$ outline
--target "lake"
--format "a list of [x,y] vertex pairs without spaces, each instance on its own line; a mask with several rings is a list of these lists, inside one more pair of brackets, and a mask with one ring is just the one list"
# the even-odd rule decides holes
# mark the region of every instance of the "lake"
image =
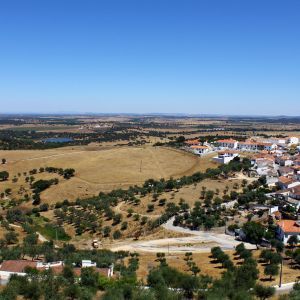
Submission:
[[71,142],[74,140],[71,138],[63,137],[61,138],[50,138],[43,140],[43,142],[48,143],[64,143]]

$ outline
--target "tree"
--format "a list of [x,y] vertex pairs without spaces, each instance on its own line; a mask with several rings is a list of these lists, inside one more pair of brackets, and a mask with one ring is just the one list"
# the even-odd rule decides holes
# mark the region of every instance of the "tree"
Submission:
[[290,293],[288,299],[289,300],[299,300],[300,298],[300,283],[298,282],[293,286],[293,290]]
[[9,173],[6,171],[1,171],[0,174],[0,181],[4,181],[8,180],[9,177]]
[[104,237],[108,237],[110,235],[111,229],[109,226],[105,226],[103,229],[103,235]]
[[156,256],[157,257],[156,261],[159,261],[161,266],[167,266],[166,258],[165,257],[165,253],[157,253]]
[[95,271],[93,268],[82,268],[81,271],[81,284],[84,286],[95,288],[97,287],[99,275]]
[[256,223],[256,222],[251,221],[246,223],[243,226],[243,230],[247,238],[247,239],[256,244],[257,247],[258,245],[265,234],[265,229],[260,223]]
[[294,248],[298,243],[298,237],[295,235],[291,235],[293,236],[290,236],[287,242],[288,243],[290,247]]
[[74,176],[75,170],[71,168],[68,168],[63,171],[63,176],[65,179],[69,179]]
[[113,234],[113,238],[116,239],[120,239],[122,235],[120,231],[118,230],[116,230]]
[[254,289],[255,296],[262,300],[268,299],[268,298],[272,297],[275,293],[275,288],[273,287],[269,287],[258,284],[257,284]]
[[122,219],[122,215],[121,214],[117,214],[113,216],[113,225],[116,225],[120,223]]
[[166,202],[166,199],[160,199],[159,202],[159,206],[164,206]]
[[238,255],[239,255],[246,249],[244,243],[242,243],[238,244],[235,248],[237,256]]
[[266,266],[264,270],[264,274],[267,275],[271,276],[270,277],[270,282],[272,279],[272,277],[278,275],[279,271],[279,266],[276,264],[270,264],[266,265]]
[[148,207],[147,212],[152,212],[154,209],[154,205],[152,204],[148,204],[147,209]]
[[2,158],[2,164],[6,164],[6,159],[4,158]]
[[134,212],[132,208],[129,208],[127,211],[127,216],[128,218],[132,216],[133,212]]
[[253,288],[258,278],[259,272],[257,268],[257,264],[255,260],[251,259],[248,259],[239,267],[235,270],[235,285],[238,291],[239,290],[248,290],[251,288]]
[[65,280],[70,284],[74,284],[75,280],[75,277],[72,267],[66,265],[63,270],[62,275]]
[[121,230],[126,230],[128,226],[128,222],[124,221],[125,222],[122,222],[121,226]]
[[18,237],[17,233],[16,233],[13,231],[9,231],[9,232],[5,234],[5,239],[8,245],[9,244],[13,244],[17,243],[18,240],[17,236]]

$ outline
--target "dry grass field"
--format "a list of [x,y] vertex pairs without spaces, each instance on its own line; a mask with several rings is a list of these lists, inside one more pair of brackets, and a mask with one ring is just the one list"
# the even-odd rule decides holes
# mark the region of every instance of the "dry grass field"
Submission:
[[[156,217],[165,211],[165,206],[159,206],[159,199],[166,199],[166,203],[171,202],[178,204],[180,201],[182,199],[192,207],[194,206],[195,201],[203,201],[203,199],[200,199],[202,188],[205,187],[207,191],[210,190],[216,192],[215,197],[222,197],[224,194],[224,189],[228,188],[228,194],[234,190],[241,193],[242,189],[242,180],[245,179],[249,182],[254,180],[256,178],[250,178],[240,175],[236,178],[226,179],[220,180],[206,179],[200,183],[196,185],[190,185],[182,187],[179,191],[175,191],[167,192],[160,194],[156,202],[152,197],[152,195],[148,195],[140,198],[141,201],[139,205],[135,205],[131,203],[127,203],[123,202],[119,204],[116,208],[116,212],[120,213],[125,213],[129,208],[133,209],[134,213],[138,213],[138,214]],[[154,204],[154,210],[151,212],[147,212],[148,204]],[[238,184],[238,188],[234,189],[234,185]]]
[[[210,253],[193,253],[193,260],[198,266],[201,270],[201,274],[210,276],[214,278],[219,278],[224,270],[222,269],[220,264],[211,263]],[[141,252],[139,257],[140,261],[140,266],[137,272],[138,278],[146,282],[147,275],[150,269],[160,264],[156,260],[156,255],[149,253]],[[169,266],[176,268],[184,272],[188,272],[188,268],[184,259],[184,254],[170,254],[166,256],[167,262]],[[299,270],[291,268],[288,263],[285,262],[283,266],[282,282],[284,283],[293,282],[299,280]],[[262,284],[267,285],[274,285],[278,284],[279,280],[279,276],[275,276],[272,281],[266,280],[267,278],[264,274],[264,268],[263,264],[259,263],[258,266],[259,272],[260,272],[258,281]],[[239,260],[234,260],[234,251],[225,251],[230,257],[235,264],[239,263]],[[256,259],[258,259],[260,252],[259,250],[254,250],[253,254]]]
[[[6,158],[7,164],[0,166],[2,170],[6,170],[10,173],[10,177],[9,181],[0,183],[0,191],[4,191],[5,188],[12,188],[13,192],[11,198],[18,196],[17,192],[22,185],[26,188],[25,177],[23,173],[33,169],[48,166],[62,168],[74,168],[76,171],[75,177],[69,180],[59,179],[59,184],[51,187],[42,193],[42,201],[52,203],[66,199],[73,200],[79,197],[87,197],[95,195],[102,191],[108,191],[115,188],[126,188],[132,185],[143,183],[147,179],[152,178],[156,179],[182,176],[191,174],[200,170],[204,171],[209,167],[216,166],[209,160],[212,157],[200,158],[192,154],[178,150],[161,147],[153,147],[149,146],[141,147],[129,147],[125,146],[119,147],[108,146],[104,147],[98,147],[94,145],[93,147],[74,147],[62,148],[51,150],[29,150],[7,151],[0,151],[0,158]],[[34,175],[35,179],[59,177],[57,174],[48,174],[44,173]],[[21,175],[16,183],[12,183],[12,178],[18,175],[19,172]]]

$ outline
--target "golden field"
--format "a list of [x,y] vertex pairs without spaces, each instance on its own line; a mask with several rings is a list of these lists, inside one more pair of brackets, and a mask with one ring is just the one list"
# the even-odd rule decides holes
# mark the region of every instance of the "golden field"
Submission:
[[[214,165],[210,160],[211,157],[201,158],[189,153],[183,151],[161,147],[154,147],[150,146],[138,147],[118,146],[96,147],[71,147],[47,150],[32,150],[0,151],[0,158],[5,158],[8,163],[0,166],[1,170],[7,170],[10,174],[9,180],[5,182],[0,182],[0,191],[2,192],[6,188],[12,188],[12,194],[10,198],[19,198],[17,192],[22,185],[29,194],[30,193],[29,186],[25,181],[25,177],[22,172],[28,172],[33,169],[43,167],[74,168],[76,172],[75,176],[69,180],[65,180],[57,174],[53,174],[43,173],[34,175],[35,179],[55,178],[59,178],[59,184],[51,187],[42,193],[41,197],[43,202],[52,203],[66,199],[72,200],[96,195],[101,191],[109,191],[116,188],[126,188],[132,185],[141,184],[146,180],[150,178],[156,179],[174,177],[179,177],[185,175],[189,175],[199,170],[203,171],[210,167],[214,167]],[[19,177],[16,183],[11,182],[14,176]],[[19,172],[22,176],[17,176]]]

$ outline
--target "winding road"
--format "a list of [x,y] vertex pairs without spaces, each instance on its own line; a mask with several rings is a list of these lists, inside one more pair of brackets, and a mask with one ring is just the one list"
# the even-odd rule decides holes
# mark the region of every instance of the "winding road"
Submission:
[[[212,246],[220,246],[224,250],[233,250],[240,242],[235,240],[234,237],[224,234],[207,231],[195,231],[177,226],[173,226],[174,217],[161,226],[167,230],[190,235],[185,237],[171,238],[167,238],[144,241],[136,241],[128,240],[124,242],[115,243],[109,248],[113,251],[118,251],[122,250],[129,251],[160,252],[176,253],[195,252],[201,253],[202,252],[210,252]],[[246,249],[256,249],[255,245],[245,243]]]

